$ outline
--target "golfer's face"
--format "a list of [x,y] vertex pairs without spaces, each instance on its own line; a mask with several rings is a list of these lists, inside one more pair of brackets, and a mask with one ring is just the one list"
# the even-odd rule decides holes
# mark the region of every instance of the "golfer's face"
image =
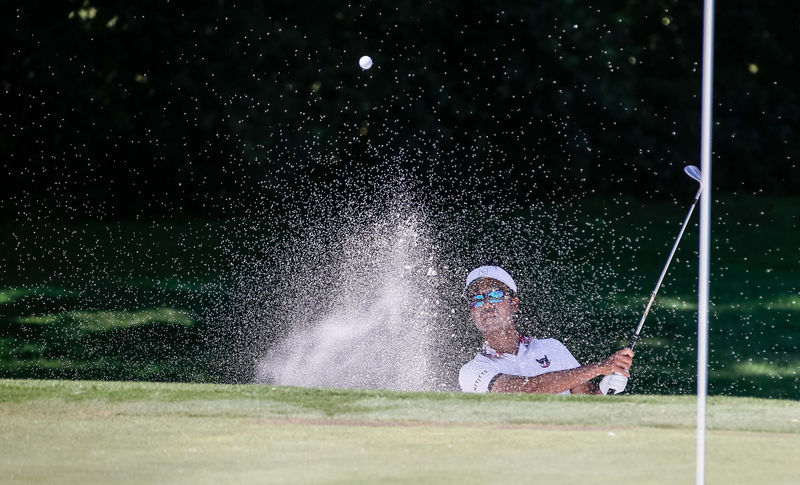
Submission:
[[[471,310],[471,317],[477,328],[483,333],[505,329],[514,326],[513,315],[517,311],[519,302],[518,298],[510,296],[510,292],[506,286],[492,279],[486,279],[478,281],[470,287],[468,294]],[[497,291],[502,291],[504,295],[500,298],[491,298],[498,295]],[[478,296],[478,303],[474,297]]]

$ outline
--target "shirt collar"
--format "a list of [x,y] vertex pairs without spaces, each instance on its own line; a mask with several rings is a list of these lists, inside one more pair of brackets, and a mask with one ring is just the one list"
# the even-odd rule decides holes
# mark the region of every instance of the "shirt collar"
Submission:
[[[488,342],[484,341],[482,349],[482,353],[487,356],[491,358],[498,358],[502,357],[507,354],[497,351],[489,346]],[[533,339],[532,337],[528,337],[520,335],[520,344],[518,350],[517,355],[519,355],[519,351],[522,350],[523,346],[527,348],[529,347]]]

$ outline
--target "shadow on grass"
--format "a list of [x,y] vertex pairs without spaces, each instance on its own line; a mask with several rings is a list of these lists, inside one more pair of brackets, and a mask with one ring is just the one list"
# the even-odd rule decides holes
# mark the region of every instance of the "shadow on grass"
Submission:
[[211,356],[207,352],[194,318],[185,310],[164,307],[127,311],[98,311],[74,310],[18,317],[10,321],[6,315],[0,338],[0,373],[3,377],[32,378],[173,381],[206,382],[217,380],[212,374]]

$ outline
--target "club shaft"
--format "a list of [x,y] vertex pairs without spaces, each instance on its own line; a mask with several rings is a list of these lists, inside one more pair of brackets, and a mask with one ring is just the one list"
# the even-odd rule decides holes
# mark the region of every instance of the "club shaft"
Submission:
[[698,191],[684,221],[664,267],[652,292],[649,300],[639,323],[631,340],[630,348],[633,349],[638,339],[643,326],[669,267],[687,225],[690,219],[700,197],[702,190],[702,186]]

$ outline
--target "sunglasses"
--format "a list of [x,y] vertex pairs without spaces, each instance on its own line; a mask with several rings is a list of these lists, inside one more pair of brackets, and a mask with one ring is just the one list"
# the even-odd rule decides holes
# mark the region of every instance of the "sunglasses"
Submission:
[[468,298],[471,308],[478,308],[482,307],[486,302],[494,304],[502,302],[504,299],[512,297],[507,293],[502,290],[494,290],[485,294],[480,294],[474,295]]

